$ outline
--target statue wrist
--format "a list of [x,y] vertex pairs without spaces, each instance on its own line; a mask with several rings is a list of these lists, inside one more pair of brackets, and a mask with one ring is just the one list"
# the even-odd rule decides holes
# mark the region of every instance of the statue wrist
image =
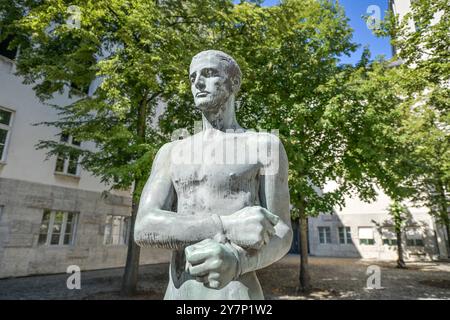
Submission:
[[241,275],[242,274],[242,270],[241,259],[240,254],[238,250],[233,243],[229,242],[225,244],[230,250],[235,257],[236,259],[236,264],[235,275],[233,278],[233,280],[237,280]]
[[225,231],[223,222],[220,216],[216,214],[212,214],[211,217],[214,222],[214,223],[218,228],[219,230],[220,231],[215,234],[214,239],[215,240],[220,243],[226,243],[227,241],[226,233]]

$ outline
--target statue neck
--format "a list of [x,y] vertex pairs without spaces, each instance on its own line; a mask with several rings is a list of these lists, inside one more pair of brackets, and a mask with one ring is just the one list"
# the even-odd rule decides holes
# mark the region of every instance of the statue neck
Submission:
[[235,103],[234,95],[231,95],[229,98],[217,111],[208,113],[203,111],[202,116],[202,127],[204,131],[208,129],[214,129],[219,130],[224,132],[227,130],[237,130],[242,128],[238,123],[236,119],[234,101]]

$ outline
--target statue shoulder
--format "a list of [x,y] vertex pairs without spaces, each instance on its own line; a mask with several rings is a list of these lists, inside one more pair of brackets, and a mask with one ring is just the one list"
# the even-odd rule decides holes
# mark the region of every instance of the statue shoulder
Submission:
[[282,142],[278,136],[272,133],[268,132],[253,132],[253,134],[257,141],[260,146],[277,147],[282,148],[284,151],[284,147]]
[[172,151],[179,142],[179,140],[175,140],[175,141],[168,142],[163,145],[158,151],[155,158],[156,159],[163,161],[165,161],[169,159]]
[[280,138],[276,135],[272,133],[266,132],[254,132],[256,139],[257,137],[258,151],[258,157],[260,162],[266,167],[271,169],[267,170],[277,172],[279,168],[288,168],[288,160],[287,156],[286,151]]

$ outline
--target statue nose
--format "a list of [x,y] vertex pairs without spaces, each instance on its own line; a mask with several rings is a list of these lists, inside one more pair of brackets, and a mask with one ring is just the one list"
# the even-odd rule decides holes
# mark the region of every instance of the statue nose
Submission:
[[195,87],[200,90],[202,90],[206,87],[204,81],[202,77],[198,77],[195,83]]

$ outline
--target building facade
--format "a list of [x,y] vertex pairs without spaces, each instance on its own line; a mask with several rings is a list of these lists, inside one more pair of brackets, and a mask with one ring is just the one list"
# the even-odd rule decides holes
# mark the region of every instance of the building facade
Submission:
[[[77,141],[54,128],[35,124],[44,121],[51,121],[57,118],[56,110],[39,102],[31,86],[22,84],[22,78],[15,76],[14,53],[6,50],[6,45],[2,44],[0,55],[0,278],[52,273],[66,272],[68,266],[77,265],[83,270],[107,268],[124,266],[127,252],[127,237],[129,230],[128,220],[131,213],[131,203],[129,191],[110,191],[109,187],[80,167],[75,159],[60,157],[46,157],[46,150],[36,150],[36,146],[40,140],[58,140],[76,147],[90,149],[95,147],[91,143]],[[168,262],[170,252],[160,249],[141,249],[141,264]],[[68,96],[62,95],[54,98],[52,103],[67,104],[69,100]]]
[[[309,246],[310,254],[316,256],[325,256],[348,257],[383,260],[392,260],[397,259],[397,240],[392,219],[388,213],[388,209],[391,199],[379,189],[376,202],[366,203],[356,198],[347,197],[345,208],[337,209],[330,214],[323,214],[315,218],[310,218],[308,223],[309,233]],[[404,259],[409,260],[434,260],[448,257],[448,250],[445,229],[438,225],[429,213],[427,208],[416,208],[411,204],[407,204],[408,212],[402,235],[402,243],[404,250]]]

